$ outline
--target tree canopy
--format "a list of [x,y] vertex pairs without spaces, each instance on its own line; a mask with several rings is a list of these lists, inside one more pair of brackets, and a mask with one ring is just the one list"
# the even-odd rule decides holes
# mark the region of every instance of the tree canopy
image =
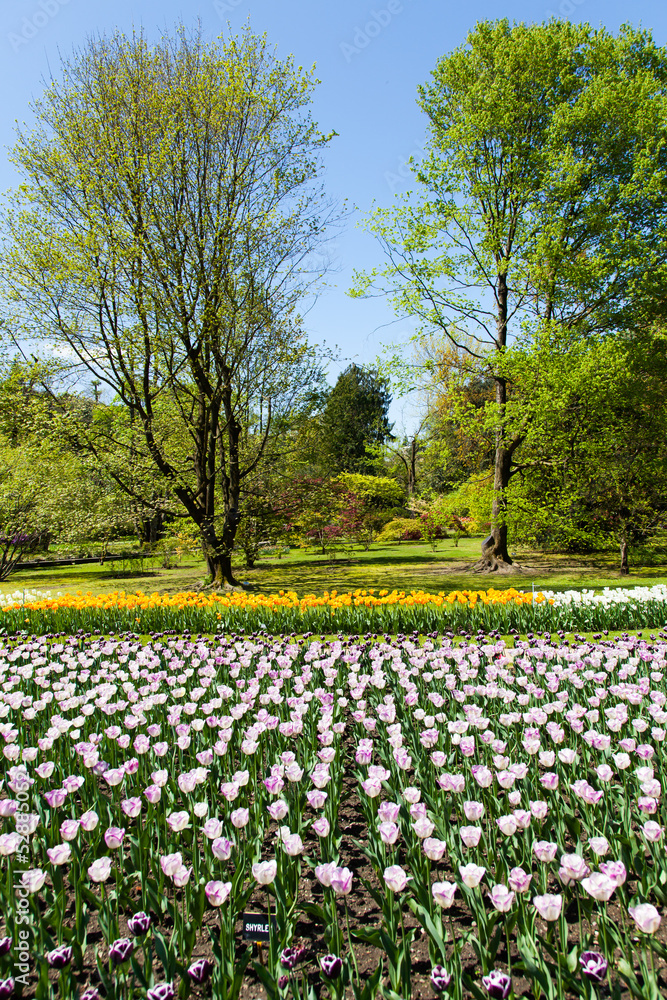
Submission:
[[353,363],[340,376],[328,396],[321,420],[323,448],[326,463],[332,473],[349,472],[369,473],[373,471],[377,463],[372,449],[383,444],[391,435],[392,426],[387,418],[391,399],[386,380],[373,371],[366,370]]

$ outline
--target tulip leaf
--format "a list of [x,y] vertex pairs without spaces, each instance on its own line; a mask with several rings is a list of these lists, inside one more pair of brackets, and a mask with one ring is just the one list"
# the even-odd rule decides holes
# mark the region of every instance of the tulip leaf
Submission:
[[313,918],[318,922],[326,925],[327,921],[327,917],[323,908],[317,904],[311,903],[303,903],[301,906],[301,910]]

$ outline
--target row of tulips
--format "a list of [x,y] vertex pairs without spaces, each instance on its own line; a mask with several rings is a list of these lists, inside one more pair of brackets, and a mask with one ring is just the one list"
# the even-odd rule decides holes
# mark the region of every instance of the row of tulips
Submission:
[[[161,1000],[210,990],[215,1000],[236,1000],[248,975],[259,978],[270,1000],[312,997],[315,975],[332,999],[409,1000],[414,989],[413,944],[419,927],[427,938],[433,991],[455,998],[510,997],[519,978],[529,978],[536,998],[592,997],[603,988],[656,1000],[664,989],[667,952],[660,936],[661,910],[667,902],[667,864],[663,791],[667,641],[623,640],[556,646],[544,637],[508,646],[501,640],[432,641],[190,640],[156,636],[145,646],[133,639],[9,640],[0,650],[0,728],[3,768],[0,901],[4,922],[0,944],[0,998],[19,994],[92,1000],[99,996]],[[265,965],[239,943],[238,921],[252,899],[275,922]],[[354,781],[365,836],[355,841],[342,832],[338,817],[344,779]],[[351,918],[349,899],[360,894],[376,901],[381,919],[371,928]],[[295,936],[301,912],[322,927],[315,956]],[[360,974],[355,948],[369,945],[378,960],[373,974]],[[351,850],[366,856],[374,878],[355,876]],[[103,943],[89,943],[91,929],[99,929]]]
[[398,633],[478,629],[508,631],[629,629],[661,626],[667,619],[667,586],[594,591],[544,592],[493,589],[432,594],[421,591],[356,590],[345,593],[334,591],[300,597],[293,591],[282,591],[269,595],[240,592],[206,594],[189,592],[172,595],[115,592],[98,596],[80,593],[17,599],[0,605],[0,621],[8,633],[24,632],[42,634],[83,629],[104,632],[131,631],[145,633],[168,630],[216,633],[243,629],[247,633],[265,630],[275,633],[314,631],[359,633],[372,632]]

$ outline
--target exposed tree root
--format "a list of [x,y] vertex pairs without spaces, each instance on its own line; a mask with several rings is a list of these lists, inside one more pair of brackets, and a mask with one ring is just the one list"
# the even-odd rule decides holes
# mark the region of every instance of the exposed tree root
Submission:
[[467,567],[467,570],[476,574],[487,574],[496,573],[500,575],[519,575],[525,572],[524,568],[520,565],[516,563],[509,563],[494,556],[487,557],[483,556],[482,558]]

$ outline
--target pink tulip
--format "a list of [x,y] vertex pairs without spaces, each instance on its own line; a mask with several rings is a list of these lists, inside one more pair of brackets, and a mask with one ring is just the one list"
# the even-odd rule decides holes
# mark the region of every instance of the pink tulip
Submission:
[[88,875],[91,881],[98,883],[104,882],[110,877],[112,864],[110,858],[106,857],[102,857],[94,861],[88,868]]
[[580,779],[571,784],[571,788],[577,796],[583,800],[587,805],[595,805],[602,799],[604,793],[600,790],[596,790],[584,779]]
[[184,774],[179,774],[177,779],[178,787],[182,793],[191,793],[196,786],[196,777],[190,773],[186,773]]
[[253,878],[261,885],[267,885],[272,883],[276,877],[277,869],[277,862],[273,860],[253,864],[252,869]]
[[86,832],[92,832],[97,827],[99,820],[98,814],[93,810],[89,810],[81,815],[79,822],[82,829]]
[[224,798],[229,802],[234,801],[238,796],[240,791],[239,787],[233,782],[226,782],[221,785],[220,790]]
[[334,862],[323,864],[315,867],[315,875],[318,881],[325,887],[331,887],[331,878],[337,867]]
[[472,823],[478,822],[484,816],[485,809],[482,803],[474,800],[470,800],[463,803],[463,809],[467,820]]
[[590,874],[590,869],[582,857],[576,854],[563,854],[560,860],[559,878],[564,885],[568,885],[574,882],[579,882]]
[[21,885],[31,894],[38,892],[44,884],[46,877],[46,873],[42,870],[38,868],[24,871],[21,876]]
[[494,908],[500,912],[508,912],[514,902],[515,893],[508,890],[504,884],[496,884],[490,890],[489,897]]
[[380,795],[382,791],[382,783],[380,779],[374,778],[368,778],[361,783],[361,787],[365,793],[370,798],[374,798]]
[[279,775],[267,777],[263,782],[267,791],[271,795],[278,795],[283,789],[285,784],[283,780]]
[[453,901],[457,888],[456,883],[444,882],[437,882],[432,884],[432,895],[437,905],[444,909],[448,909],[453,905]]
[[44,793],[44,797],[50,809],[54,809],[62,807],[67,797],[67,792],[62,788],[56,789]]
[[599,856],[603,856],[607,854],[610,848],[608,840],[602,836],[595,836],[589,838],[588,842],[593,852],[594,853]]
[[234,844],[229,839],[218,837],[213,842],[211,846],[212,853],[218,860],[227,861],[231,856]]
[[481,765],[473,765],[471,769],[472,774],[478,785],[482,788],[489,788],[493,781],[493,775],[488,767]]
[[216,818],[210,818],[202,825],[202,833],[207,839],[214,840],[221,836],[223,828],[222,822]]
[[639,930],[646,934],[654,934],[659,928],[661,921],[661,917],[658,911],[652,904],[647,903],[643,903],[633,907],[629,907],[629,912]]
[[302,839],[299,834],[294,833],[290,833],[281,838],[284,850],[290,857],[295,857],[303,853],[303,844]]
[[69,819],[64,821],[63,822],[60,827],[60,831],[63,841],[73,841],[76,837],[78,833],[80,824],[78,820]]
[[382,823],[383,822],[390,822],[395,823],[398,818],[400,811],[400,805],[394,802],[382,802],[378,808],[378,815]]
[[521,894],[529,890],[533,875],[529,874],[519,867],[515,867],[510,870],[508,881],[511,889]]
[[417,837],[420,839],[424,839],[431,836],[435,828],[434,823],[425,816],[420,816],[413,825],[412,829]]
[[432,861],[439,862],[445,853],[446,849],[446,842],[435,838],[427,838],[423,840],[422,845],[425,856]]
[[170,813],[167,817],[167,824],[172,832],[177,833],[187,828],[189,824],[189,813],[186,811],[177,811]]
[[183,865],[174,873],[172,877],[175,887],[182,888],[188,883],[192,872],[192,868],[188,868]]
[[473,862],[465,866],[460,866],[459,870],[462,882],[469,888],[474,888],[478,886],[485,873],[486,869],[484,867],[475,865]]
[[496,819],[497,825],[503,835],[508,836],[512,836],[518,830],[518,824],[514,815],[504,815]]
[[476,847],[479,843],[483,831],[481,827],[477,826],[464,826],[459,828],[459,834],[466,847]]
[[47,848],[47,854],[49,859],[52,864],[60,866],[70,862],[72,851],[68,843],[57,845],[52,848]]
[[553,895],[548,894],[541,896],[537,896],[533,898],[533,904],[544,920],[551,922],[556,921],[559,917],[562,909],[563,897],[560,895]]
[[538,841],[533,844],[533,851],[537,859],[543,863],[549,863],[554,860],[559,847],[556,843],[544,841]]
[[385,883],[390,890],[394,892],[402,892],[406,887],[409,879],[404,870],[399,865],[394,865],[384,869],[384,879]]
[[205,894],[210,904],[215,907],[221,907],[228,897],[232,887],[232,882],[223,883],[222,881],[209,881],[205,886]]
[[616,883],[601,871],[599,872],[593,872],[589,877],[582,880],[581,884],[584,889],[590,896],[599,901],[608,901],[616,888]]
[[163,873],[168,877],[172,878],[174,874],[182,867],[183,863],[181,852],[176,852],[176,853],[164,856],[160,858],[160,862]]
[[116,786],[121,784],[125,777],[125,771],[121,768],[112,769],[110,768],[104,772],[104,780],[111,786]]
[[331,875],[331,887],[336,895],[348,895],[352,887],[353,876],[347,867],[336,867]]
[[239,809],[232,811],[230,818],[233,826],[238,829],[245,827],[249,821],[249,808],[239,808]]
[[321,816],[313,822],[311,826],[314,833],[319,837],[327,837],[330,831],[330,824],[327,818],[323,816]]
[[125,833],[125,828],[110,827],[105,831],[104,838],[105,842],[108,848],[113,850],[118,849],[122,846]]
[[657,822],[650,820],[643,824],[642,830],[645,837],[649,842],[657,842],[662,838],[664,830]]
[[611,861],[600,864],[600,871],[612,881],[615,886],[620,886],[625,883],[627,876],[627,872],[623,861]]
[[532,821],[532,815],[530,811],[521,809],[514,809],[513,816],[517,824],[517,828],[521,830],[527,830]]

